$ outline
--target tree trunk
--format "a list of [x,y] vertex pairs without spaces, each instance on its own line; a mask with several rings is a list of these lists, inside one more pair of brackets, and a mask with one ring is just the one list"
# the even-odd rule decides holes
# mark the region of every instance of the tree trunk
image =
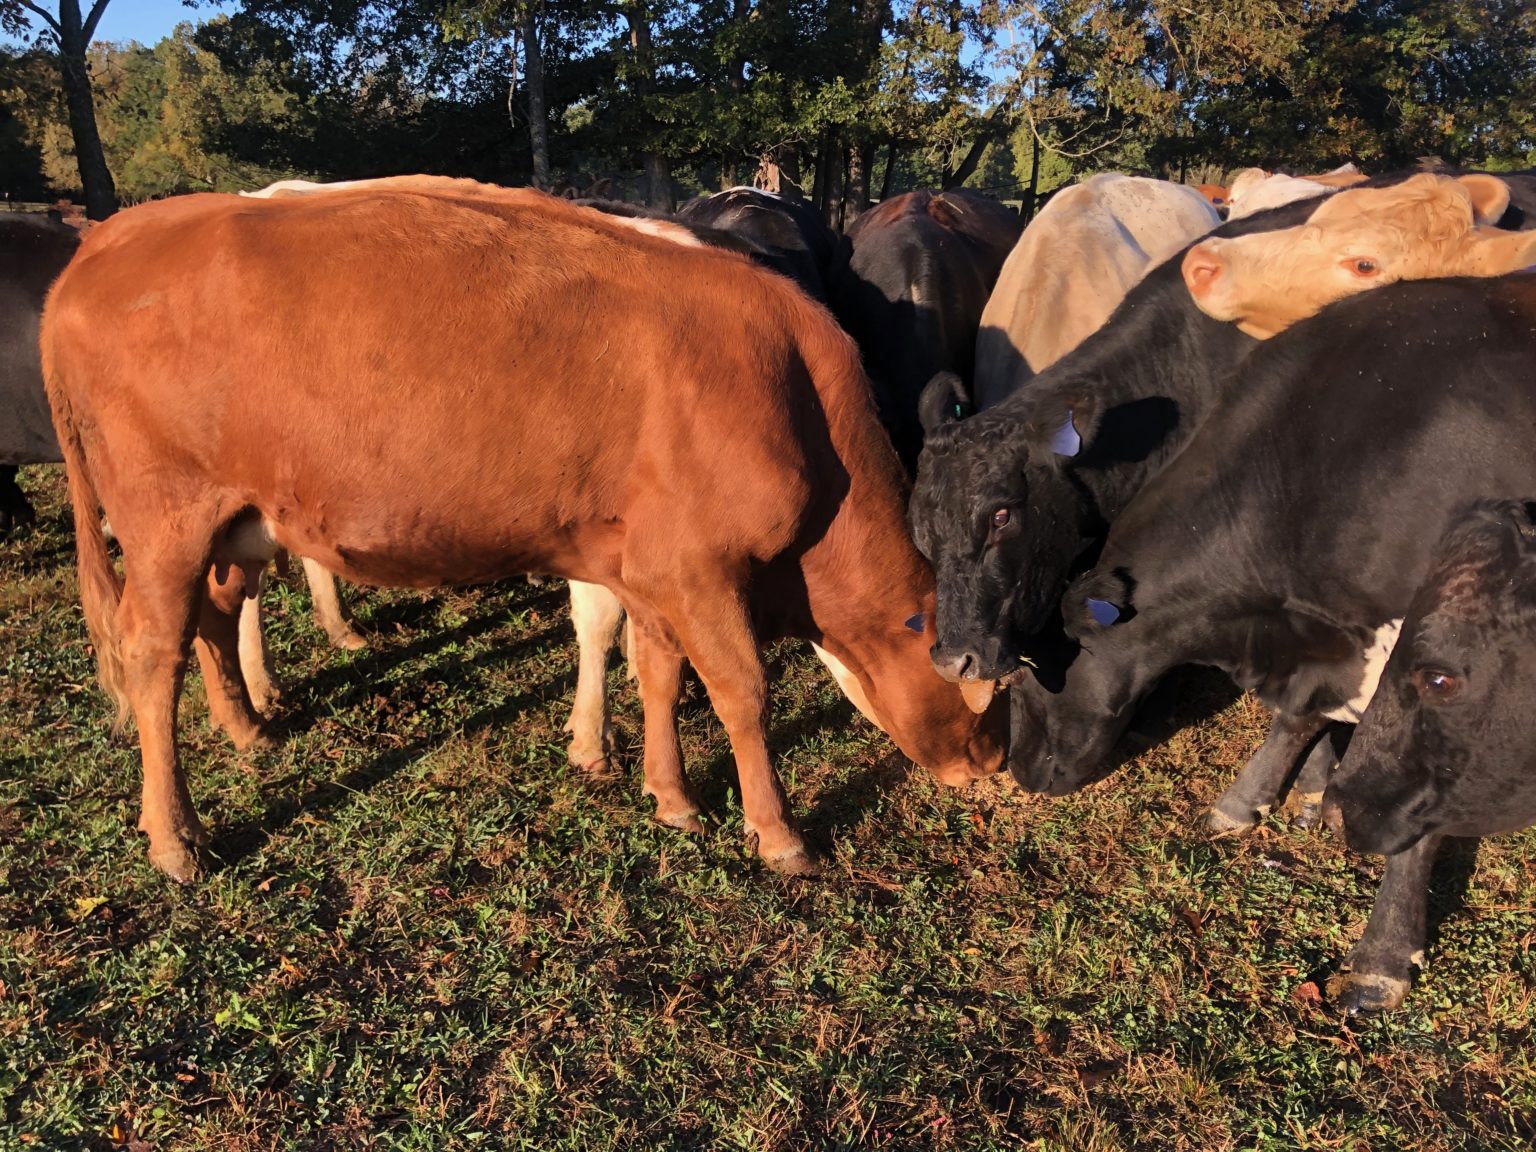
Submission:
[[873,142],[863,141],[851,147],[849,154],[848,171],[845,187],[845,205],[844,214],[845,224],[850,225],[862,214],[869,209],[871,203],[869,185],[874,152]]
[[885,169],[882,180],[879,198],[882,202],[890,197],[894,172],[896,168],[899,152],[897,142],[893,139],[888,146]]
[[[624,15],[630,29],[630,42],[637,70],[636,90],[646,104],[655,83],[655,69],[649,13],[643,4],[635,0],[624,7]],[[669,212],[675,209],[669,162],[661,152],[647,149],[642,154],[646,185],[646,202],[648,206]]]
[[976,170],[987,149],[999,132],[995,129],[986,129],[974,142],[958,167],[951,173],[947,173],[943,179],[943,188],[947,190],[961,186]]
[[61,0],[57,33],[60,49],[60,68],[88,220],[97,221],[104,220],[118,209],[118,203],[114,180],[106,162],[97,126],[86,50],[95,26],[94,22],[106,5],[106,0],[99,0],[88,33],[82,22],[79,0]]
[[1026,225],[1031,221],[1037,209],[1039,182],[1039,172],[1041,160],[1041,144],[1038,132],[1032,131],[1031,160],[1031,169],[1029,183],[1021,214]]
[[666,157],[659,152],[647,151],[644,156],[648,206],[670,213],[676,209],[676,203],[670,173],[670,164]]
[[529,131],[534,186],[547,191],[551,185],[545,72],[539,28],[532,0],[527,0],[519,9],[519,33],[523,42],[528,103]]

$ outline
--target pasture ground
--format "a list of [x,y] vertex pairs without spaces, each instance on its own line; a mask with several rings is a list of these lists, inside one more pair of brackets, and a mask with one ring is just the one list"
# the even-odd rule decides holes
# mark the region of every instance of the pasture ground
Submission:
[[696,684],[684,713],[685,744],[715,821],[701,840],[653,825],[638,786],[639,704],[616,670],[624,768],[595,784],[565,766],[561,729],[575,668],[561,584],[352,596],[372,650],[344,655],[323,647],[297,575],[270,597],[273,646],[287,684],[280,749],[242,758],[208,728],[194,677],[183,710],[186,764],[219,853],[203,884],[179,889],[149,868],[137,823],[137,752],[129,737],[111,737],[79,614],[60,471],[31,468],[22,481],[39,499],[41,531],[0,546],[0,1149],[762,1149],[1515,1149],[1536,1138],[1535,834],[1459,848],[1438,875],[1432,963],[1403,1011],[1382,1020],[1342,1021],[1315,992],[1362,928],[1381,866],[1274,818],[1246,841],[1211,841],[1200,814],[1262,737],[1263,710],[1196,676],[1171,698],[1180,729],[1106,783],[1061,801],[1030,800],[993,783],[955,794],[911,772],[797,648],[779,648],[773,744],[805,827],[830,860],[821,882],[783,882],[745,855],[728,747]]

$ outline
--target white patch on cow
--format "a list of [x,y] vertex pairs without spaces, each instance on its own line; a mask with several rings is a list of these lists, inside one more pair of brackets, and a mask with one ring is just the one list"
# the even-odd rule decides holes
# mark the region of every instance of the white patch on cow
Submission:
[[885,730],[873,713],[872,708],[856,676],[834,656],[813,642],[812,646],[816,654],[833,675],[840,689],[866,719],[883,733]]
[[1397,618],[1387,622],[1377,628],[1372,639],[1362,654],[1362,668],[1359,686],[1353,698],[1346,704],[1325,714],[1331,719],[1358,724],[1375,693],[1383,671],[1400,634],[1403,619]]
[[724,195],[736,192],[746,192],[775,199],[784,199],[782,194],[763,189],[756,188],[749,186],[739,185],[725,190],[719,195]]
[[647,218],[636,218],[613,216],[609,218],[614,224],[681,245],[702,248],[707,246],[685,227],[667,221]]

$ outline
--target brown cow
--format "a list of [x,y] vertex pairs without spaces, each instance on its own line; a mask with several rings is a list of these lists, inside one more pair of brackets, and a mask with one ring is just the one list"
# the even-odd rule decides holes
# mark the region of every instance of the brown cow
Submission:
[[[827,648],[848,670],[870,710],[905,753],[954,784],[997,770],[1003,757],[1000,710],[978,717],[931,670],[928,638],[902,621],[933,612],[933,575],[906,535],[902,470],[880,427],[854,344],[794,286],[736,254],[675,244],[542,194],[457,183],[452,189],[349,192],[263,201],[208,194],[137,206],[98,227],[52,292],[42,330],[45,377],[70,475],[83,601],[106,689],[138,722],[144,770],[143,819],[153,862],[179,880],[193,876],[203,832],[176,756],[176,703],[193,637],[214,715],[240,746],[262,738],[236,662],[237,615],[247,580],[284,547],[358,583],[424,587],[544,571],[611,587],[633,619],[646,725],[644,783],[666,823],[697,828],[698,805],[683,771],[674,715],[684,657],[699,671],[736,754],[746,826],[769,865],[789,873],[812,868],[765,747],[767,686],[758,643],[798,635]],[[111,517],[125,556],[120,582],[98,531],[98,503]]]
[[1182,265],[1185,282],[1199,307],[1215,319],[1233,322],[1250,335],[1264,340],[1344,296],[1398,280],[1465,275],[1495,277],[1536,263],[1536,235],[1500,231],[1488,226],[1500,220],[1509,202],[1509,187],[1496,177],[1476,173],[1454,178],[1422,173],[1388,187],[1348,189],[1334,194],[1302,226],[1203,241],[1189,250]]

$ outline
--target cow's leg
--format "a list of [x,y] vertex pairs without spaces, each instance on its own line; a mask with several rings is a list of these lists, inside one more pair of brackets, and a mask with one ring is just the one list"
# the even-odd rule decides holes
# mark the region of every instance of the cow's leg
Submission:
[[737,767],[745,823],[749,837],[756,837],[758,853],[770,868],[785,874],[810,874],[817,869],[793,823],[784,790],[769,756],[766,741],[768,713],[767,679],[745,600],[746,575],[733,579],[731,573],[710,569],[706,561],[683,565],[667,615],[682,642],[685,654],[703,680],[713,707],[729,737]]
[[571,614],[579,651],[578,677],[572,710],[563,730],[573,735],[567,753],[571,765],[587,772],[598,772],[604,769],[614,750],[606,679],[609,655],[616,643],[624,616],[623,608],[616,596],[605,586],[571,581],[569,587]]
[[[195,645],[204,680],[212,724],[225,731],[239,750],[270,746],[272,742],[263,730],[260,718],[253,707],[242,665],[241,634],[244,620],[245,574],[237,567],[230,569],[226,581],[221,585],[211,572],[207,579],[207,590],[201,607]],[[259,572],[254,578],[259,589],[261,578]]]
[[277,685],[271,657],[261,619],[260,594],[265,581],[265,571],[257,579],[255,594],[244,598],[238,609],[238,660],[248,698],[258,713],[269,713],[280,700],[281,693]]
[[661,622],[629,616],[634,651],[631,657],[638,680],[644,714],[644,792],[655,800],[657,821],[693,833],[701,833],[700,805],[684,770],[677,724],[677,709],[685,660],[675,638]]
[[1329,996],[1338,1007],[1352,1016],[1361,1012],[1392,1010],[1400,1005],[1411,987],[1412,970],[1424,963],[1429,878],[1443,837],[1432,834],[1405,852],[1389,857],[1365,932],[1344,962],[1345,971],[1329,982]]
[[1319,715],[1297,716],[1277,711],[1262,746],[1216,803],[1207,817],[1207,828],[1218,835],[1231,835],[1247,831],[1265,817],[1272,808],[1290,772],[1307,746],[1329,721]]
[[1294,828],[1306,830],[1316,827],[1321,818],[1323,796],[1332,774],[1340,760],[1331,731],[1326,730],[1306,757],[1292,790],[1298,808],[1291,824]]
[[24,527],[35,522],[35,511],[17,483],[18,468],[14,465],[0,466],[0,536],[4,536],[13,529]]
[[176,742],[177,710],[188,658],[188,644],[198,620],[207,576],[206,537],[200,546],[179,542],[156,550],[148,541],[125,553],[126,579],[116,618],[127,699],[139,731],[143,772],[141,828],[148,836],[150,860],[156,867],[181,883],[193,880],[197,871],[196,848],[208,843],[208,837],[194,809],[178,757]]
[[311,595],[315,620],[325,633],[333,647],[356,651],[367,647],[367,640],[355,630],[346,616],[342,606],[337,578],[329,570],[310,558],[300,557]]

